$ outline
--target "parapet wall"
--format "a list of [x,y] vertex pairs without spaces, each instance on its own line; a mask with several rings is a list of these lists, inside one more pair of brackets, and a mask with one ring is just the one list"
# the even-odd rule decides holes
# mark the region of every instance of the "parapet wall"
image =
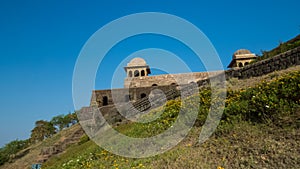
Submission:
[[197,81],[206,79],[210,76],[218,74],[219,72],[215,71],[217,72],[197,72],[191,73],[173,74],[169,74],[152,76],[136,77],[129,78],[125,78],[124,87],[124,88],[143,87],[159,86],[176,85],[180,85],[192,83],[196,83]]

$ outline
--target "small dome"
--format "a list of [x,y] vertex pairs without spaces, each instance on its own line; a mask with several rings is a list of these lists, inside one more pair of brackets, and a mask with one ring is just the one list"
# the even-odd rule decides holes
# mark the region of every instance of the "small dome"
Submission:
[[127,64],[128,67],[139,66],[147,66],[146,61],[143,59],[138,57],[133,59]]
[[247,54],[251,54],[251,52],[249,50],[245,49],[241,49],[237,50],[235,53],[234,51],[234,55],[240,55]]

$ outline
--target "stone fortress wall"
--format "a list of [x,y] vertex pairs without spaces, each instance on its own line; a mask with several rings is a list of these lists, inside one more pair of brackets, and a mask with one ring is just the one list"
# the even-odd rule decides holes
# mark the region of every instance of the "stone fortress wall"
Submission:
[[[149,96],[150,93],[155,89],[162,90],[160,91],[164,92],[168,91],[179,85],[183,85],[192,83],[196,83],[199,81],[207,79],[210,76],[214,76],[221,73],[218,71],[214,72],[199,72],[193,73],[175,74],[171,74],[152,76],[139,77],[127,78],[125,80],[125,85],[129,81],[131,85],[124,88],[101,90],[94,90],[92,93],[91,104],[89,105],[93,106],[97,105],[101,106],[110,105],[114,103],[119,103],[131,101],[135,101]],[[115,92],[117,96],[112,97]]]
[[[183,74],[173,74],[153,76],[147,76],[150,71],[143,76],[139,73],[126,78],[124,84],[125,88],[121,89],[105,90],[97,90],[93,91],[90,106],[95,106],[99,107],[113,104],[113,102],[125,102],[132,101],[134,102],[148,97],[151,92],[155,89],[158,89],[163,92],[166,92],[176,88],[177,84],[175,79],[181,79],[179,81],[184,84],[194,83],[195,81],[199,85],[205,84],[209,83],[208,72],[203,72]],[[232,78],[236,78],[243,79],[252,77],[259,76],[290,67],[297,65],[300,65],[300,47],[296,48],[271,58],[267,59],[254,63],[246,65],[243,67],[233,67],[225,72],[226,79]],[[112,100],[112,92],[117,92],[119,95],[116,100]],[[214,78],[218,78],[218,74],[221,72],[211,72]],[[138,69],[145,70],[140,68],[144,65],[139,65]],[[149,67],[144,63],[143,63],[146,68]],[[190,80],[192,79],[196,81]]]
[[[79,122],[83,125],[88,124],[91,131],[97,132],[103,125],[106,122],[113,125],[117,125],[128,122],[130,121],[122,116],[124,115],[119,113],[120,109],[126,116],[133,117],[142,112],[144,113],[160,105],[149,101],[155,101],[164,104],[167,99],[168,100],[191,95],[190,87],[194,85],[194,81],[190,81],[189,77],[193,75],[197,77],[197,84],[201,91],[201,87],[210,83],[211,79],[221,82],[224,82],[224,73],[216,74],[208,79],[207,72],[203,72],[187,74],[179,74],[177,75],[187,79],[184,83],[190,83],[179,87],[174,83],[173,79],[175,75],[170,75],[148,76],[151,72],[147,65],[143,63],[145,65],[135,65],[125,68],[128,78],[135,79],[128,85],[140,85],[140,87],[136,87],[107,90],[93,90],[90,105],[89,107],[82,107],[77,113],[78,118],[82,120]],[[250,58],[240,57],[233,57],[232,62],[228,65],[231,69],[224,71],[226,79],[235,78],[244,79],[257,76],[261,76],[272,72],[281,70],[298,65],[300,65],[300,47],[294,49],[278,55],[274,57],[257,62],[248,64],[244,64],[240,67],[243,62],[249,62]],[[245,50],[240,50],[236,52],[240,55],[247,54],[249,57],[249,51]],[[99,112],[106,120],[102,121],[102,120],[96,122]],[[156,91],[163,92],[164,96],[163,98],[159,97],[162,95],[156,95]],[[115,100],[113,100],[112,93],[119,93]],[[142,81],[149,79],[148,83]],[[117,108],[121,105],[121,109]]]
[[225,71],[226,78],[234,78],[245,79],[247,78],[260,76],[276,71],[282,70],[293,66],[300,65],[300,47],[296,48],[288,51],[275,56],[264,60],[247,65],[241,68],[236,68]]

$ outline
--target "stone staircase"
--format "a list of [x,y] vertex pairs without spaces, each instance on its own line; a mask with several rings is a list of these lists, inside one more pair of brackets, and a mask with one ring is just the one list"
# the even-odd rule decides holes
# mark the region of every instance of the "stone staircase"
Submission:
[[[165,91],[165,95],[155,95],[155,93],[151,99],[147,97],[141,99],[135,102],[129,102],[117,105],[118,106],[112,106],[108,109],[109,108],[100,107],[100,112],[109,116],[111,118],[106,118],[109,122],[110,124],[114,124],[118,125],[122,122],[123,123],[128,122],[128,119],[132,119],[142,114],[144,114],[148,112],[153,109],[163,105],[166,101],[167,100],[176,99],[174,98],[180,97],[180,93],[177,89],[172,89],[166,92]],[[105,110],[107,111],[102,111]]]

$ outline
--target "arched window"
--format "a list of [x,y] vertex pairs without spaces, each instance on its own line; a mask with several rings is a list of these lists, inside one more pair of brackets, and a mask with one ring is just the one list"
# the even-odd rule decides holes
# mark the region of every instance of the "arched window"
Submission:
[[134,77],[139,77],[139,72],[140,71],[136,70],[134,72]]
[[249,64],[249,62],[245,62],[244,64],[245,66]]
[[143,69],[141,72],[141,76],[145,76],[145,71]]
[[102,105],[104,106],[108,105],[108,97],[107,96],[103,96],[102,101]]
[[143,93],[139,96],[141,96],[141,99],[146,97],[147,95],[144,93]]
[[159,86],[156,84],[152,84],[152,86]]
[[132,71],[129,71],[129,75],[128,73],[129,77],[132,77]]
[[244,64],[240,63],[239,62],[238,67],[243,67],[243,65]]

